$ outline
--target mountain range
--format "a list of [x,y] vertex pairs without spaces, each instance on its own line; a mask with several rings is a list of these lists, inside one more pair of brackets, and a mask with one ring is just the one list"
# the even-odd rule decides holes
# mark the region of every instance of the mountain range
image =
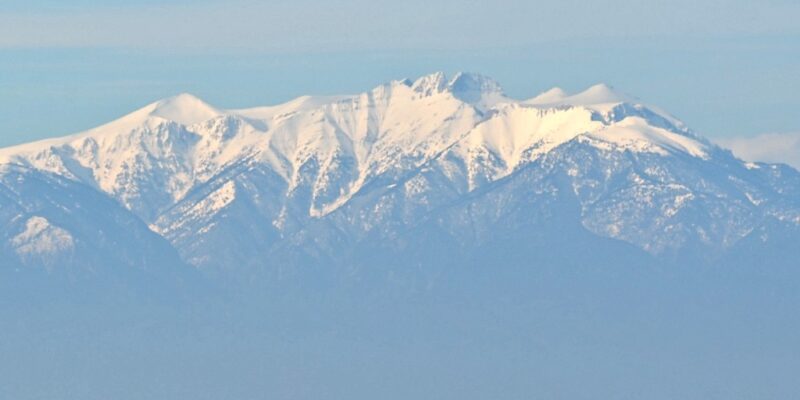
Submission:
[[112,122],[75,135],[0,149],[0,399],[226,399],[230,398],[343,399],[528,399],[534,397],[576,399],[749,399],[797,397],[800,362],[800,290],[800,172],[786,165],[742,161],[662,110],[600,84],[573,95],[556,88],[524,101],[509,98],[494,80],[477,74],[436,75],[393,81],[354,96],[302,97],[277,106],[224,111],[186,93],[158,101]]
[[186,93],[159,101],[102,126],[70,136],[0,149],[0,256],[3,273],[61,275],[73,280],[106,276],[121,281],[194,273],[229,282],[281,282],[287,279],[320,279],[342,282],[387,280],[427,289],[469,265],[629,265],[644,268],[750,268],[766,263],[776,268],[793,266],[800,252],[800,173],[787,165],[745,162],[708,140],[665,111],[601,84],[574,95],[555,88],[527,100],[510,99],[495,80],[476,74],[460,73],[448,79],[442,72],[412,80],[395,80],[358,95],[302,97],[274,106],[224,111]]

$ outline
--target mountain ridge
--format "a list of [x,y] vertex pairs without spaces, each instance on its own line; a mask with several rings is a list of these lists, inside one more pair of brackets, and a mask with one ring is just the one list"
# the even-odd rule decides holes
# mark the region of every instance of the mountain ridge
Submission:
[[[572,96],[556,88],[526,101],[507,98],[497,82],[481,75],[460,73],[449,79],[439,72],[414,80],[395,80],[358,95],[297,98],[281,105],[234,110],[220,110],[191,95],[182,94],[153,103],[98,128],[67,137],[0,149],[0,164],[16,164],[78,182],[113,199],[176,248],[184,261],[199,268],[230,269],[236,264],[251,264],[256,268],[273,268],[272,258],[310,257],[320,262],[349,263],[336,257],[377,237],[397,242],[392,251],[402,251],[404,241],[417,243],[404,235],[427,226],[424,235],[434,235],[454,253],[459,246],[480,246],[484,232],[503,232],[502,220],[515,218],[578,218],[580,226],[591,234],[628,243],[652,254],[678,254],[691,246],[697,260],[718,257],[771,218],[791,224],[800,213],[800,199],[790,194],[797,190],[797,171],[744,162],[689,129],[675,117],[600,83]],[[488,211],[467,207],[479,191],[498,191]],[[504,193],[502,182],[526,180],[517,190],[529,194]],[[562,209],[547,197],[577,204],[578,210]],[[444,219],[429,225],[434,214]],[[530,215],[525,208],[543,208]],[[458,232],[467,227],[475,234]]]

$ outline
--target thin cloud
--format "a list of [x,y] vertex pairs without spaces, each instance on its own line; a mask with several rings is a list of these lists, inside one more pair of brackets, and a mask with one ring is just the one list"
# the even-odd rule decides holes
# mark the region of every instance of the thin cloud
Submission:
[[800,169],[800,132],[793,132],[795,133],[766,134],[750,137],[718,139],[717,142],[724,147],[731,149],[736,156],[748,161],[759,161],[775,163],[784,163]]
[[751,1],[703,2],[680,0],[667,4],[629,0],[620,0],[599,4],[574,0],[551,1],[503,0],[494,3],[448,0],[437,2],[414,0],[385,4],[366,0],[269,2],[265,3],[241,0],[228,2],[173,3],[166,5],[149,4],[119,8],[84,7],[64,10],[0,11],[0,47],[80,47],[209,48],[213,47],[267,50],[366,50],[376,48],[472,49],[496,45],[515,46],[544,41],[581,38],[598,40],[630,36],[646,36],[768,34],[800,34],[800,4],[778,3],[766,7]]

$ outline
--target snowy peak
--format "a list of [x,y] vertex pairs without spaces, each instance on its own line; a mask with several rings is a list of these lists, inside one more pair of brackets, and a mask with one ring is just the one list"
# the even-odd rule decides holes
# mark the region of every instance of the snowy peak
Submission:
[[447,80],[445,74],[441,71],[418,78],[411,86],[413,91],[423,96],[429,96],[443,92],[447,86]]
[[148,111],[148,115],[158,117],[185,125],[189,125],[209,120],[222,114],[221,111],[213,107],[191,94],[184,93],[156,102],[144,108]]
[[458,72],[447,85],[450,92],[457,98],[468,103],[473,104],[479,102],[486,96],[498,95],[503,96],[503,91],[500,85],[492,79],[482,75],[470,73],[466,73]]
[[569,96],[564,90],[559,87],[554,87],[528,100],[527,99],[526,103],[533,104],[550,104],[559,102]]
[[492,79],[483,75],[472,73],[458,72],[450,80],[442,71],[421,77],[409,85],[413,91],[423,97],[446,93],[463,102],[476,106],[480,109],[490,108],[498,103],[506,101],[509,102],[513,101],[504,96],[503,90],[499,83]]
[[87,136],[99,136],[123,134],[140,129],[154,129],[165,122],[169,122],[187,126],[210,120],[228,113],[212,106],[192,95],[184,93],[154,102],[122,117],[85,132],[53,141],[46,141],[52,144],[61,141],[80,138]]
[[625,94],[616,90],[612,87],[606,84],[601,83],[592,86],[582,92],[572,95],[568,94],[560,88],[553,88],[535,97],[524,102],[525,104],[538,105],[559,105],[582,106],[592,106],[625,103],[635,103],[638,101],[633,97]]
[[612,86],[601,83],[593,86],[580,93],[569,97],[565,100],[571,104],[576,105],[588,105],[613,103],[628,102],[632,100],[631,97],[617,91]]

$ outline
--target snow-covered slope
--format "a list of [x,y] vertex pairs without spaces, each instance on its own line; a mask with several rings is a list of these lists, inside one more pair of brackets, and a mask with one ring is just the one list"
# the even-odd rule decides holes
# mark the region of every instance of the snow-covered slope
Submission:
[[[0,150],[0,163],[61,176],[107,195],[173,244],[185,261],[198,266],[227,270],[245,264],[260,268],[312,259],[345,262],[357,250],[383,246],[398,252],[414,241],[409,232],[457,247],[474,247],[508,231],[508,221],[570,214],[578,229],[599,237],[617,239],[656,255],[677,254],[688,247],[708,258],[726,251],[770,219],[791,223],[800,222],[797,171],[765,164],[746,164],[694,133],[673,116],[601,84],[573,96],[555,88],[529,100],[518,101],[505,96],[499,84],[484,76],[460,73],[448,80],[441,72],[416,79],[394,81],[357,95],[298,98],[282,105],[236,110],[221,110],[187,94],[153,103],[120,119],[84,133]],[[10,245],[47,257],[54,251],[70,251],[69,228],[30,218],[23,232],[14,232]]]
[[150,231],[141,220],[106,195],[79,182],[46,172],[15,165],[0,165],[0,273],[10,273],[22,276],[38,275],[44,272],[65,277],[71,281],[99,280],[122,281],[148,277],[169,280],[191,272],[167,241]]

